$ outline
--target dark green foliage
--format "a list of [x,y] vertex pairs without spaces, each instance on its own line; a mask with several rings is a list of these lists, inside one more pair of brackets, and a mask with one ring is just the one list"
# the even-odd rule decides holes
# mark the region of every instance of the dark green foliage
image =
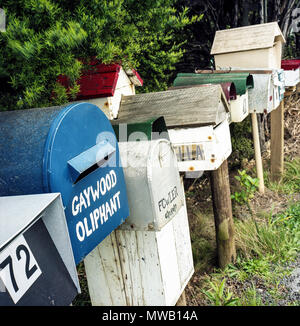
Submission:
[[[0,81],[1,85],[0,94],[0,109],[20,109],[60,104],[65,102],[79,90],[76,81],[80,75],[82,68],[81,59],[96,57],[104,63],[117,63],[137,69],[144,81],[143,91],[159,90],[167,88],[170,73],[183,54],[181,47],[184,41],[181,31],[187,25],[196,20],[196,17],[188,19],[186,9],[176,11],[173,7],[175,0],[146,0],[141,2],[133,0],[92,0],[88,1],[78,0],[71,1],[67,0],[60,1],[48,0],[25,0],[21,1],[3,0],[0,4],[0,8],[4,8],[7,18],[6,32],[0,33]],[[56,83],[57,78],[62,73],[69,77],[72,87],[67,94],[65,89]]]
[[251,120],[249,115],[243,122],[239,123],[234,123],[230,125],[231,138],[232,144],[232,153],[230,157],[229,163],[231,168],[241,168],[241,158],[245,158],[249,160],[254,157],[254,150],[252,134]]

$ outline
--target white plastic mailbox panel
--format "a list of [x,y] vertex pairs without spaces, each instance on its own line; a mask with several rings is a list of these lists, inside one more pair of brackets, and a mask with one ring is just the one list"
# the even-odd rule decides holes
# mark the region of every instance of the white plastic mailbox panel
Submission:
[[239,95],[238,94],[236,100],[232,100],[231,99],[230,104],[231,122],[241,122],[248,116],[249,112],[249,108],[248,89],[245,94]]
[[170,306],[175,305],[194,272],[192,251],[186,206],[184,205],[172,220],[159,231],[134,231],[118,229],[113,232],[92,252],[85,258],[85,267],[91,301],[94,306]]
[[159,140],[149,141],[127,142],[119,143],[119,147],[125,179],[127,191],[130,215],[121,226],[122,229],[139,230],[159,230],[173,218],[184,204],[184,193],[181,185],[177,161],[175,153],[169,141],[164,138]]

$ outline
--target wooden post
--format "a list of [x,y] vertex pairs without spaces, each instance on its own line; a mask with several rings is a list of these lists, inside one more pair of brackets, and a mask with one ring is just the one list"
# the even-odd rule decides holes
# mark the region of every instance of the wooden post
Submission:
[[280,180],[282,176],[284,167],[284,98],[279,107],[275,110],[271,112],[271,181],[275,182]]
[[257,172],[257,176],[259,180],[259,192],[263,194],[264,192],[264,184],[263,169],[261,153],[259,137],[259,133],[258,126],[257,117],[256,113],[251,113],[252,125],[252,130],[254,146],[255,154],[256,168]]
[[211,186],[213,203],[214,217],[215,221],[216,235],[218,258],[219,267],[223,269],[230,263],[234,262],[236,258],[236,254],[234,236],[234,226],[233,221],[230,188],[228,170],[228,164],[226,159],[217,170],[211,172]]

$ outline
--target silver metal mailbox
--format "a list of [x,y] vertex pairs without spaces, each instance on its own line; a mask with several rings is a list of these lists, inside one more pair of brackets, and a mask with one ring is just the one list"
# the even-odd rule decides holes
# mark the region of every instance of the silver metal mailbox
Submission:
[[122,161],[128,196],[128,201],[130,209],[130,215],[126,221],[120,226],[121,229],[140,230],[150,230],[155,231],[159,230],[173,218],[184,204],[184,195],[183,188],[181,184],[176,155],[169,141],[165,139],[158,139],[160,140],[119,143],[120,155]]
[[230,72],[234,73],[243,71],[248,72],[253,76],[254,84],[254,88],[249,89],[248,91],[249,113],[263,113],[267,114],[274,110],[278,107],[284,96],[285,88],[284,71],[281,69],[272,69],[252,68],[248,68],[232,67]]
[[60,193],[51,193],[49,194],[0,197],[0,306],[20,305],[25,306],[38,306],[69,305],[80,291],[76,268],[61,198]]

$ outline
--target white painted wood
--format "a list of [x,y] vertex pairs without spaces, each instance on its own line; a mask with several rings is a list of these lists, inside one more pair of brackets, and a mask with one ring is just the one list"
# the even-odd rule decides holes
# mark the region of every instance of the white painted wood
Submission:
[[180,297],[181,291],[180,293],[181,288],[179,270],[175,242],[175,234],[173,228],[173,223],[169,223],[164,227],[164,231],[156,233],[157,247],[158,251],[163,283],[163,287],[165,295],[165,301],[166,305],[175,305],[178,299],[178,293]]
[[[172,220],[159,231],[133,231],[117,229],[96,248],[85,260],[85,265],[92,305],[111,306],[166,306],[175,305],[194,271],[188,221],[185,205]],[[111,241],[109,237],[115,237],[116,241]]]
[[249,112],[249,104],[248,89],[245,94],[239,95],[238,94],[236,100],[231,100],[230,103],[231,122],[241,122],[248,116]]
[[193,128],[175,129],[169,129],[169,133],[170,139],[177,155],[179,172],[200,171],[206,171],[215,170],[228,158],[232,151],[232,148],[230,132],[228,120],[226,120],[214,128],[213,126]]
[[259,133],[258,126],[257,117],[256,113],[251,113],[252,124],[253,142],[254,142],[255,156],[257,175],[257,176],[259,180],[259,192],[263,194],[265,190],[264,189],[263,167],[262,162],[261,152],[259,138]]
[[[192,249],[190,237],[189,221],[186,215],[186,200],[185,203],[185,207],[181,210],[176,219],[173,220],[173,227],[175,238],[175,242],[177,257],[178,265],[180,280],[180,287],[181,285],[180,293],[182,293],[191,277],[194,272],[193,261]],[[182,180],[182,187],[183,185],[183,178]]]
[[85,100],[90,103],[97,105],[106,115],[110,120],[117,118],[121,102],[122,96],[126,96],[135,95],[135,86],[129,78],[122,67],[121,67],[115,90],[114,96],[108,97]]
[[284,70],[285,80],[285,86],[288,87],[296,86],[300,81],[300,69],[297,69],[293,70]]
[[92,304],[96,306],[114,305],[115,306],[124,304],[126,300],[123,280],[120,276],[121,272],[121,268],[117,244],[114,232],[112,232],[109,236],[102,241],[100,245],[93,250],[84,260],[85,269],[87,277],[89,292]]
[[285,41],[284,37],[281,31],[277,22],[272,22],[270,23],[253,25],[217,31],[216,33],[211,51],[211,54],[230,53],[234,52],[238,52],[250,50],[254,50],[266,48],[271,48],[274,46],[274,42],[278,40],[284,43]]
[[215,68],[219,69],[231,67],[240,67],[249,68],[253,67],[260,68],[268,68],[281,69],[282,44],[286,42],[276,21],[271,23],[254,25],[219,31],[216,32],[211,52],[214,56],[215,62]]

